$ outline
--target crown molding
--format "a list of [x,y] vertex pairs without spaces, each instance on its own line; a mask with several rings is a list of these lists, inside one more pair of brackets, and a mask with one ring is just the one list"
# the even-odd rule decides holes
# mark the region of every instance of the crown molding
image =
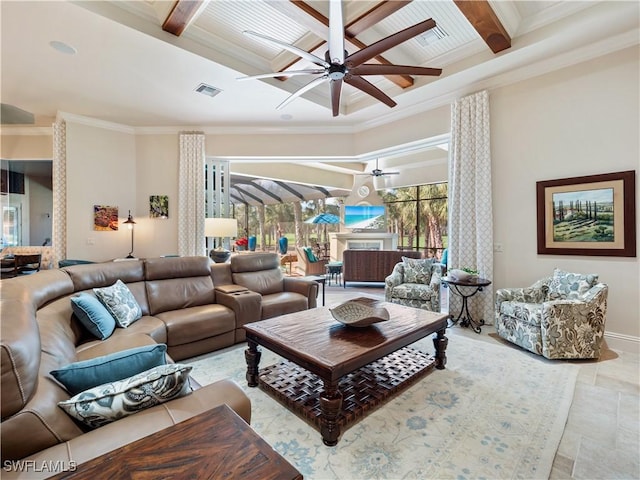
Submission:
[[130,134],[135,134],[135,128],[130,126],[103,120],[91,117],[88,117],[72,113],[59,111],[57,114],[57,120],[63,120],[67,122],[75,123],[98,128],[116,131],[118,132]]
[[2,126],[0,129],[0,134],[9,136],[13,135],[18,136],[53,136],[53,130],[51,126]]

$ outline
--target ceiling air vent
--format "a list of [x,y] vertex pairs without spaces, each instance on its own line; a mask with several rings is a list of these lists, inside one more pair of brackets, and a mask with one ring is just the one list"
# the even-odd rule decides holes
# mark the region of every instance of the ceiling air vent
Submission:
[[449,36],[439,25],[437,25],[423,34],[416,37],[416,39],[422,47],[426,47],[444,38]]
[[194,90],[197,92],[201,93],[210,97],[214,97],[218,94],[222,92],[222,90],[207,84],[202,83]]

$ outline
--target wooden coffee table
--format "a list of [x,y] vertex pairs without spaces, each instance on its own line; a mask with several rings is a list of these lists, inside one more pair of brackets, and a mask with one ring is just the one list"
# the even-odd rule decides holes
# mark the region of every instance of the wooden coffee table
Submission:
[[[316,308],[245,325],[248,348],[245,352],[248,386],[259,386],[318,428],[326,445],[336,445],[342,428],[349,425],[387,398],[435,368],[443,369],[445,365],[447,315],[366,298],[356,299],[371,305],[383,306],[390,312],[390,320],[362,328],[349,327],[335,321],[328,308]],[[258,344],[287,359],[281,363],[259,370],[260,351]],[[434,332],[435,355],[431,356],[407,346]]]
[[109,480],[123,478],[145,480],[154,480],[160,478],[197,478],[224,479],[247,478],[270,480],[291,479],[296,480],[303,479],[302,475],[253,430],[245,421],[226,405],[222,405],[81,464],[74,470],[61,473],[51,478],[58,479],[76,479]]

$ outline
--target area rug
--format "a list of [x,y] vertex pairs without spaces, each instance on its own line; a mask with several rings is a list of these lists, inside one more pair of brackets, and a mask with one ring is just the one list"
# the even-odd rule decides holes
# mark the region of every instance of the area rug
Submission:
[[[303,474],[305,479],[496,479],[500,478],[547,479],[564,429],[573,395],[578,369],[575,365],[552,362],[491,340],[470,337],[456,329],[448,329],[447,369],[434,371],[378,408],[343,432],[336,447],[328,447],[323,444],[319,432],[258,388],[247,388],[245,377],[244,343],[187,361],[194,366],[192,376],[203,385],[223,378],[231,378],[246,391],[252,402],[252,428]],[[277,355],[263,349],[261,366],[267,366],[279,360]],[[433,353],[433,343],[428,337],[413,345],[420,350]]]

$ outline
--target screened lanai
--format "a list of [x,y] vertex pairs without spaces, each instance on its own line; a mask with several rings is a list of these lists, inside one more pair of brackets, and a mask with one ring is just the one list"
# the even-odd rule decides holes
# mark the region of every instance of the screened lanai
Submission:
[[348,196],[351,190],[322,187],[289,182],[230,174],[230,200],[235,205],[248,205],[252,206],[277,204]]

